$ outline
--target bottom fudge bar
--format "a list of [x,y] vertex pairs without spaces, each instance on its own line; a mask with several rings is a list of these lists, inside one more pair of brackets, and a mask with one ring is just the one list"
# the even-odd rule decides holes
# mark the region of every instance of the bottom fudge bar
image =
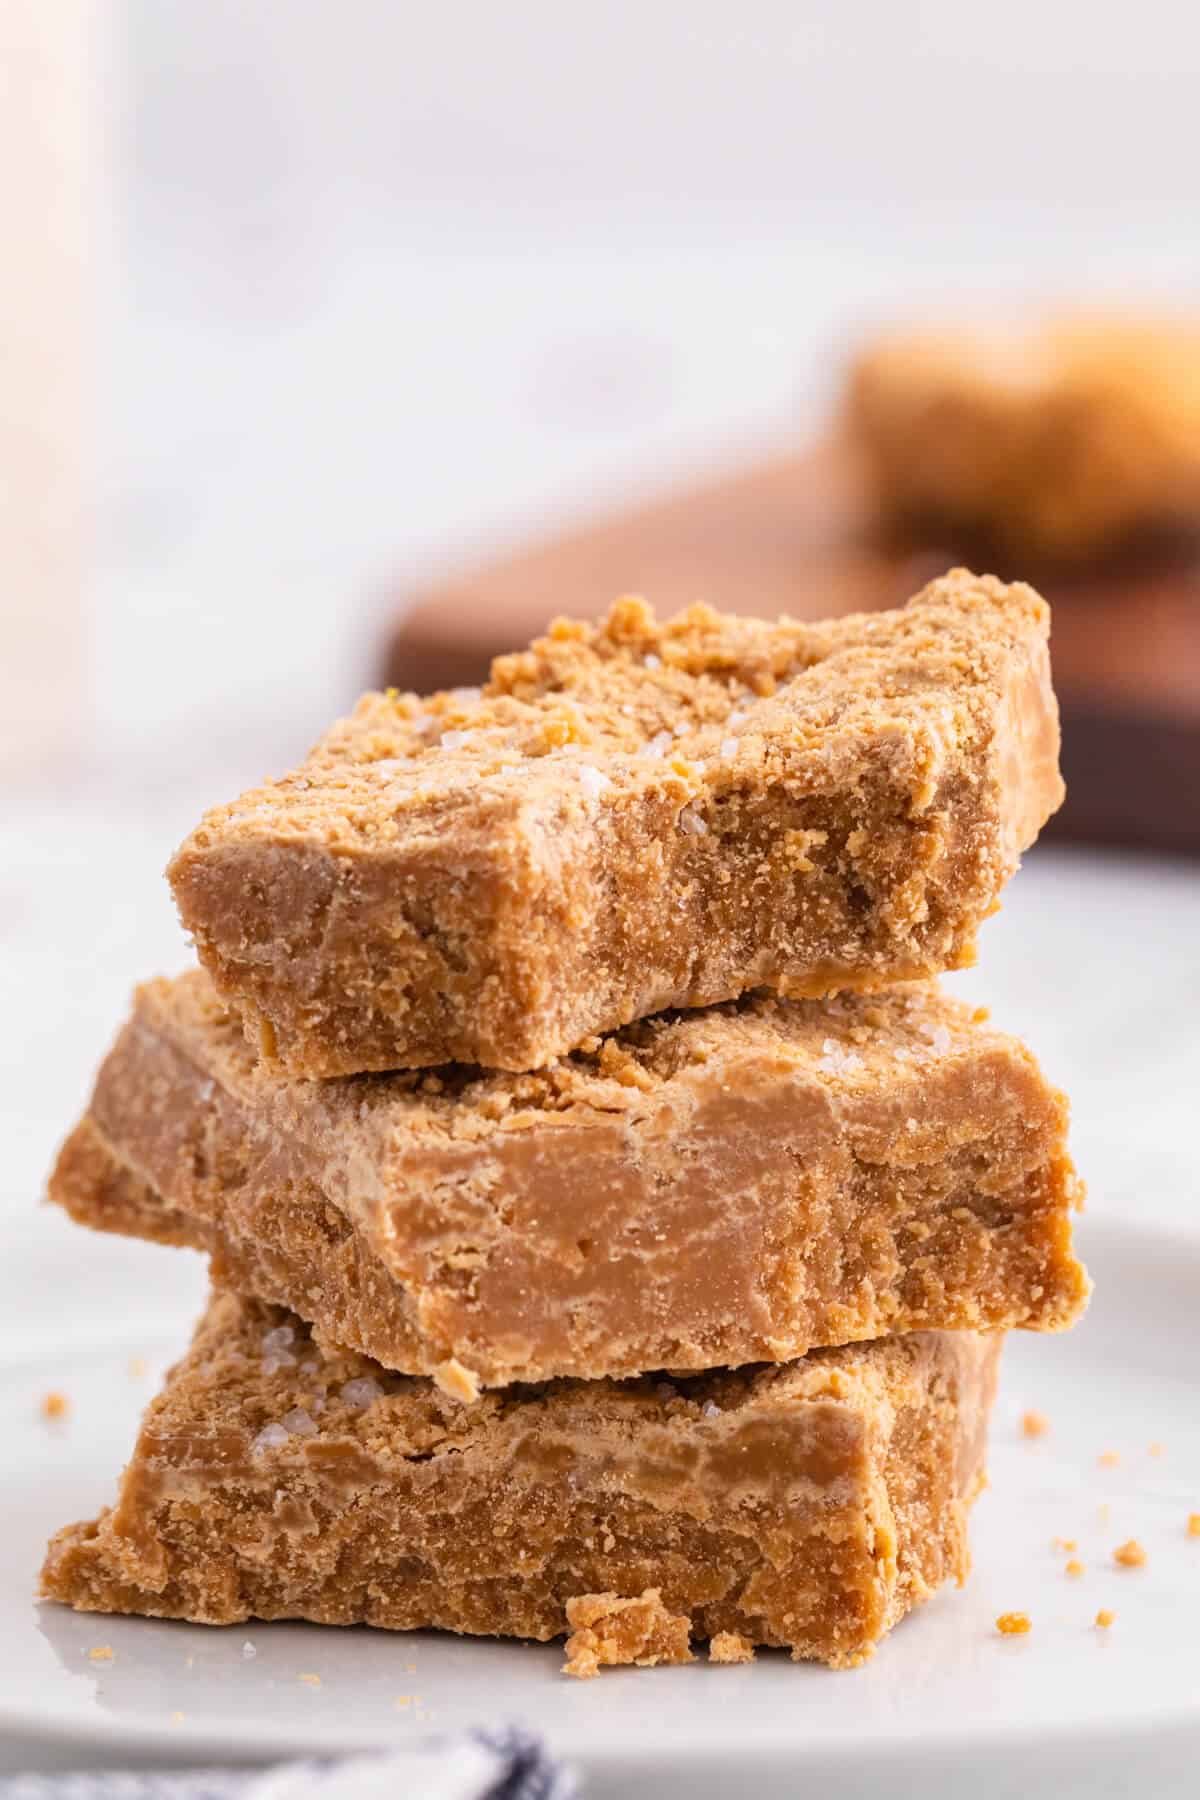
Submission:
[[668,1614],[685,1616],[698,1640],[726,1633],[840,1667],[861,1662],[902,1614],[968,1568],[966,1512],[984,1480],[986,1429],[1002,1339],[999,1334],[921,1333],[812,1354],[795,1363],[671,1379],[565,1381],[486,1394],[475,1408],[460,1408],[428,1378],[397,1376],[353,1353],[319,1346],[301,1321],[282,1309],[217,1291],[184,1358],[148,1410],[114,1508],[53,1538],[42,1575],[43,1594],[83,1610],[136,1613],[223,1625],[255,1617],[551,1639],[567,1631],[569,1603],[589,1595],[635,1598],[655,1588]]

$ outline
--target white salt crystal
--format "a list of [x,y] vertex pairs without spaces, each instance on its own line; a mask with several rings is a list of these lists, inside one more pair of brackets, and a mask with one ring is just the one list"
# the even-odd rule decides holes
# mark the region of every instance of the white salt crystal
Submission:
[[703,1415],[710,1418],[721,1415],[721,1408],[711,1400],[707,1400],[702,1409]]
[[702,817],[690,808],[684,808],[678,816],[678,823],[680,830],[691,835],[706,835],[708,831],[708,825]]
[[257,1654],[256,1648],[252,1642],[248,1640],[243,1643],[241,1653],[243,1660],[253,1660]]
[[647,741],[643,748],[643,754],[652,757],[662,757],[673,741],[669,732],[662,731]]
[[262,1340],[263,1368],[265,1373],[272,1374],[281,1368],[294,1366],[297,1361],[292,1349],[295,1329],[289,1325],[280,1325],[267,1332]]
[[600,770],[588,763],[580,763],[577,772],[580,784],[589,798],[596,799],[611,785],[610,778]]
[[478,703],[481,698],[481,687],[457,687],[449,690],[451,697],[462,705],[472,705]]
[[318,1427],[308,1411],[301,1407],[295,1407],[283,1416],[282,1424],[288,1434],[303,1437],[310,1437],[318,1434]]
[[453,751],[467,744],[474,736],[474,732],[463,730],[448,730],[442,733],[438,747],[444,750]]
[[288,1441],[289,1433],[280,1423],[272,1422],[261,1429],[252,1442],[252,1454],[259,1455],[279,1447]]
[[383,1396],[383,1388],[370,1376],[353,1379],[345,1383],[340,1390],[340,1397],[347,1404],[354,1407],[365,1408]]
[[655,653],[651,652],[646,654],[643,659],[644,665],[648,670],[658,670],[662,665],[661,657]]
[[727,737],[721,741],[720,749],[720,753],[723,759],[730,759],[736,754],[738,747],[738,740],[733,737]]

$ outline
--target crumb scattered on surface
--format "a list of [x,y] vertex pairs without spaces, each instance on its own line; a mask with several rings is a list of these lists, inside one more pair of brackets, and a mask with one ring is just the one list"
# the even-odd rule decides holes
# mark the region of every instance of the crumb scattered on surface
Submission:
[[1187,1536],[1195,1538],[1200,1538],[1200,1512],[1194,1512],[1189,1515],[1187,1523]]
[[478,1375],[452,1356],[438,1365],[434,1371],[434,1379],[439,1389],[449,1397],[470,1405],[479,1399],[480,1383]]
[[1102,1452],[1098,1458],[1099,1466],[1110,1468],[1119,1466],[1121,1460],[1119,1452],[1110,1449]]
[[1111,1509],[1108,1502],[1101,1504],[1098,1510],[1098,1516],[1101,1523],[1108,1523],[1110,1516]]
[[1077,1548],[1077,1539],[1057,1536],[1052,1541],[1052,1547],[1055,1551],[1064,1552],[1074,1552]]
[[170,1715],[170,1725],[177,1726],[184,1722],[186,1715],[181,1711],[175,1710]]
[[1147,1562],[1147,1553],[1139,1541],[1135,1539],[1129,1539],[1115,1549],[1113,1553],[1114,1561],[1119,1565],[1125,1567],[1141,1567]]
[[145,1376],[147,1372],[147,1363],[145,1358],[141,1356],[134,1356],[129,1359],[128,1366],[129,1376],[134,1379],[139,1379]]
[[1083,1575],[1085,1571],[1085,1566],[1083,1562],[1076,1558],[1071,1558],[1065,1565],[1065,1571],[1066,1575],[1073,1578],[1077,1578]]
[[59,1391],[55,1390],[47,1393],[44,1397],[41,1404],[42,1416],[49,1420],[56,1420],[64,1418],[69,1410],[69,1402],[65,1394]]
[[749,1639],[736,1632],[718,1632],[710,1639],[708,1655],[710,1662],[721,1664],[743,1664],[755,1661],[755,1649]]
[[301,1672],[297,1677],[299,1682],[315,1687],[321,1685],[321,1678],[318,1673],[310,1672]]
[[1030,1632],[1032,1623],[1027,1613],[1017,1611],[1000,1614],[995,1621],[997,1630],[1002,1636],[1023,1635]]
[[189,1655],[185,1658],[184,1665],[187,1668],[191,1668],[194,1664],[194,1656]]
[[396,1709],[402,1710],[410,1706],[420,1707],[422,1703],[422,1697],[418,1695],[406,1694],[401,1694],[396,1696],[393,1703]]
[[571,1633],[567,1640],[564,1673],[580,1679],[591,1678],[601,1667],[633,1664],[640,1667],[693,1662],[690,1646],[690,1618],[667,1612],[659,1588],[648,1588],[637,1599],[610,1593],[575,1596],[567,1601],[566,1614]]
[[90,1660],[96,1662],[113,1660],[114,1653],[110,1645],[99,1645],[90,1649],[88,1653]]
[[1160,1458],[1165,1452],[1165,1446],[1160,1442],[1151,1442],[1148,1448],[1148,1453],[1151,1457]]
[[1115,1622],[1116,1614],[1111,1609],[1101,1608],[1095,1616],[1095,1626],[1106,1631]]
[[253,1660],[257,1654],[256,1646],[248,1640],[243,1643],[241,1653],[243,1660]]
[[1022,1433],[1028,1438],[1035,1439],[1045,1436],[1050,1428],[1050,1422],[1046,1415],[1036,1410],[1029,1410],[1024,1413],[1021,1423]]

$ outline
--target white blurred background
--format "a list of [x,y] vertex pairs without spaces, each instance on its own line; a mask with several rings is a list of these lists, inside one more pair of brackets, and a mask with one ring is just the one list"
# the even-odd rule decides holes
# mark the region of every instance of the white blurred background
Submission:
[[[838,348],[865,318],[1085,290],[1200,296],[1195,174],[1200,166],[1200,11],[1192,4],[886,4],[884,0],[609,0],[606,5],[374,0],[5,0],[0,7],[0,188],[7,219],[0,298],[0,367],[10,371],[0,426],[0,763],[0,992],[8,1017],[5,1199],[26,1210],[135,978],[186,960],[159,870],[201,807],[288,763],[370,677],[396,590],[521,535],[815,428],[836,376]],[[1074,1092],[1094,1189],[1120,1206],[1191,1201],[1195,1173],[1168,1126],[1196,1071],[1197,885],[1188,869],[1043,852],[987,934],[977,984]],[[153,1251],[82,1243],[73,1252],[145,1269]],[[1139,1110],[1117,1107],[1135,1068]]]
[[620,0],[604,5],[446,0],[435,7],[367,0],[208,0],[199,7],[130,0],[103,9],[98,57],[110,79],[96,129],[111,136],[111,225],[101,220],[107,303],[100,325],[95,711],[105,742],[265,722],[284,756],[355,692],[371,670],[372,599],[394,581],[473,555],[480,545],[794,430],[827,390],[829,350],[864,313],[1057,288],[1200,286],[1196,201],[1200,10],[1166,0],[1128,7],[1016,0],[1001,10],[940,0],[891,5],[881,0]]

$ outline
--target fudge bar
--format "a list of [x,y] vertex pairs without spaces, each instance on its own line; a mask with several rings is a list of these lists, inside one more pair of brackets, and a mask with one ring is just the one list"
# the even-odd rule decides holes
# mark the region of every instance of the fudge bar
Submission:
[[559,621],[526,652],[497,659],[483,691],[367,695],[292,774],[209,813],[176,854],[168,872],[182,919],[218,988],[240,1011],[264,1058],[294,1075],[327,1076],[460,1061],[516,1071],[539,1067],[596,1034],[665,1009],[721,1002],[761,985],[794,997],[879,988],[971,962],[976,929],[1063,793],[1047,647],[1049,611],[1033,590],[954,570],[900,610],[815,624],[725,617],[701,605],[664,624],[638,599],[619,601],[599,626]]
[[904,523],[974,532],[1010,552],[1069,560],[1099,555],[1142,533],[1195,522],[1200,513],[1200,320],[1095,314],[1059,316],[1002,329],[900,330],[864,347],[850,374],[844,412],[845,435],[862,451],[881,509]]
[[919,1328],[1064,1328],[1081,1312],[1088,1282],[1071,1249],[1070,1209],[1081,1193],[1065,1148],[1066,1104],[1025,1049],[930,984],[818,1003],[762,997],[635,1024],[533,1075],[452,1068],[308,1083],[266,1074],[206,976],[200,970],[145,986],[100,1072],[88,1112],[61,1152],[49,1192],[80,1223],[211,1251],[218,1281],[291,1308],[329,1337],[406,1373],[430,1373],[467,1399],[483,1384],[791,1360],[811,1348]]
[[218,1291],[188,1353],[149,1408],[114,1508],[52,1540],[42,1576],[43,1595],[83,1610],[148,1614],[214,1624],[283,1618],[548,1640],[566,1632],[571,1601],[658,1591],[666,1614],[688,1617],[697,1640],[727,1633],[841,1667],[861,1662],[902,1614],[968,1568],[967,1511],[984,1478],[986,1427],[1002,1340],[999,1334],[926,1333],[816,1354],[795,1364],[677,1379],[556,1383],[486,1396],[475,1408],[458,1407],[427,1379],[404,1377],[314,1340],[302,1321],[279,1309]]

